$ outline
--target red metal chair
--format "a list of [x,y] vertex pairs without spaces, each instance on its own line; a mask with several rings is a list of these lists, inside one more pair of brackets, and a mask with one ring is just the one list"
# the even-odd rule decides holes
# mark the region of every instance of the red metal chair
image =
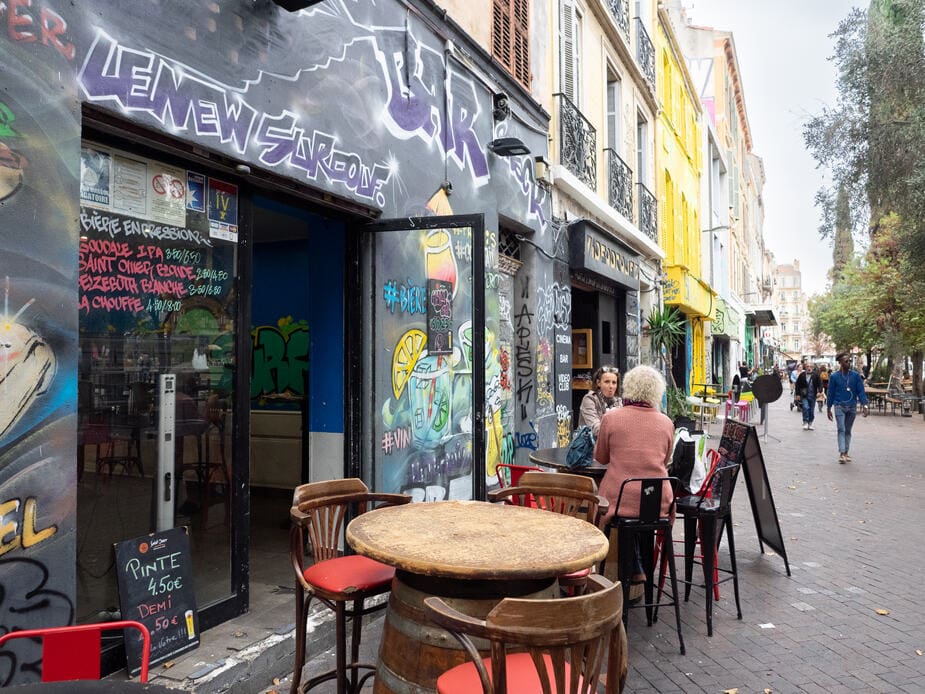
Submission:
[[0,636],[0,652],[10,640],[26,638],[42,640],[42,682],[49,682],[79,680],[100,680],[101,632],[106,631],[131,628],[139,630],[143,642],[141,668],[139,680],[145,684],[148,680],[150,652],[150,635],[148,629],[140,622],[127,620],[91,624],[16,631]]
[[499,463],[497,466],[497,476],[500,487],[517,486],[522,475],[528,471],[542,471],[542,469],[536,466],[523,465]]

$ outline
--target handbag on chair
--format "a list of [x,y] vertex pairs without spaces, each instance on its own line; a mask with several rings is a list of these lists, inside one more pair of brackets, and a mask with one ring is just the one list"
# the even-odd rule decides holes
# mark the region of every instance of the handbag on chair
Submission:
[[568,447],[566,457],[566,464],[571,469],[578,469],[590,466],[594,461],[593,457],[595,442],[594,436],[590,427],[585,424],[576,430]]

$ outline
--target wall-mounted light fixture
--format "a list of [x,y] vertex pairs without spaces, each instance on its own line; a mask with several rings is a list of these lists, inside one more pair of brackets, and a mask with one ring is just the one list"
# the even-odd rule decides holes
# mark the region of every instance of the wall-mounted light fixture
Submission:
[[321,1],[322,0],[271,0],[276,4],[282,8],[290,12],[295,12],[313,5]]
[[535,180],[549,183],[549,179],[550,165],[543,155],[534,157],[534,168]]
[[510,115],[511,111],[507,95],[502,93],[493,95],[493,118],[495,122],[500,122],[506,120]]
[[505,157],[517,156],[530,154],[530,150],[519,138],[513,137],[501,137],[495,139],[488,143],[487,149],[498,156]]

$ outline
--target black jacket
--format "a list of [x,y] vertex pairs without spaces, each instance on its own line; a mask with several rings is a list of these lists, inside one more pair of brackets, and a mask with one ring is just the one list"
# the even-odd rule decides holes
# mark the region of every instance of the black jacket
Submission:
[[822,384],[818,372],[810,372],[808,379],[805,371],[800,373],[795,384],[795,393],[803,397],[806,391],[811,381],[813,388],[814,394],[818,395],[822,390]]

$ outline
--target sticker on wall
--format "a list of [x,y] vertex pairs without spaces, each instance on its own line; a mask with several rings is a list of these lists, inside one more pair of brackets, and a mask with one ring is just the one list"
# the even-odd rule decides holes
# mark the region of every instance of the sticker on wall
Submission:
[[186,172],[182,169],[153,163],[149,172],[149,189],[150,193],[148,218],[153,221],[180,227],[186,227]]
[[231,241],[236,243],[238,235],[237,218],[237,186],[232,184],[217,180],[209,177],[208,186],[208,213],[210,237]]
[[205,175],[189,171],[187,171],[187,189],[186,206],[188,210],[203,213],[205,212]]
[[94,206],[108,208],[111,203],[111,193],[110,189],[111,177],[111,158],[110,153],[87,147],[81,147],[81,156],[80,197],[81,202]]
[[453,286],[450,282],[439,279],[427,279],[427,349],[430,354],[453,354],[453,329],[452,298]]
[[114,209],[130,216],[143,218],[147,216],[146,192],[147,188],[147,166],[144,162],[115,155],[113,159],[112,194],[112,203]]

